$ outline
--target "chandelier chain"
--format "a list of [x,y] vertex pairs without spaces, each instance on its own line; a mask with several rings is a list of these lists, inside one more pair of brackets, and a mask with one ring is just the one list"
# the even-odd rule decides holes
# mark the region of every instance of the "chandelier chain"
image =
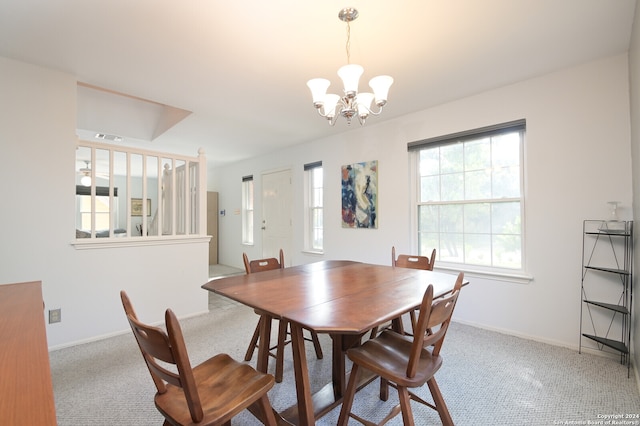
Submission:
[[345,49],[346,47],[347,63],[348,64],[350,64],[350,22],[348,19],[347,24],[347,39]]

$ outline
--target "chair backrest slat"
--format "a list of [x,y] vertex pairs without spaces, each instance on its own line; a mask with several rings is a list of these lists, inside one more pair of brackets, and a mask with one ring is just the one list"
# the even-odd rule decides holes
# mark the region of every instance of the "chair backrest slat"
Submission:
[[280,269],[284,268],[284,256],[283,251],[284,250],[280,249],[279,254],[279,259],[273,258],[258,259],[249,261],[246,253],[243,253],[243,261],[245,266],[245,270],[247,274],[260,272],[269,270]]
[[399,254],[396,258],[395,247],[392,247],[392,266],[407,268],[429,270],[433,270],[435,259],[436,254],[436,250],[433,249],[430,257],[413,255]]
[[414,332],[414,338],[406,372],[407,377],[414,377],[418,369],[421,353],[429,347],[433,345],[432,356],[438,356],[446,335],[462,284],[464,273],[459,273],[452,292],[433,301],[433,286],[430,284],[424,294],[420,309],[419,317]]

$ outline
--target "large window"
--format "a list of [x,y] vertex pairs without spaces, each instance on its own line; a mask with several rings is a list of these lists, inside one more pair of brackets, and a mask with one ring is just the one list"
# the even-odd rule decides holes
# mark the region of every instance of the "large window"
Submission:
[[420,254],[429,254],[433,248],[437,248],[437,260],[442,264],[462,264],[471,269],[495,271],[506,270],[517,272],[524,270],[523,249],[523,189],[522,156],[525,128],[524,120],[512,122],[447,136],[409,143],[408,148],[413,154],[417,165],[417,230],[418,250]]
[[307,213],[305,223],[306,233],[305,246],[308,251],[323,252],[323,173],[322,162],[313,163],[305,164],[304,168],[305,174],[305,209]]
[[249,176],[244,176],[242,179],[242,240],[244,244],[253,244],[254,240],[254,186],[253,175]]

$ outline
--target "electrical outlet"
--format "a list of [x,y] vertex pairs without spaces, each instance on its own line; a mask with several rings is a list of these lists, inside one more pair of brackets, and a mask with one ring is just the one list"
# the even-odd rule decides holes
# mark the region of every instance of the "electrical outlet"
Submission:
[[58,323],[61,322],[61,308],[57,308],[59,309],[55,309],[49,310],[49,322],[50,324],[54,323]]

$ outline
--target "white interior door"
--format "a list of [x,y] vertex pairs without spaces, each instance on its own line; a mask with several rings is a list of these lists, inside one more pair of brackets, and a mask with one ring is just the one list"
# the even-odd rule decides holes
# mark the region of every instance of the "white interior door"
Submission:
[[292,196],[291,169],[263,174],[262,178],[262,225],[263,257],[278,257],[279,250],[282,248],[284,252],[286,266],[291,266],[292,234]]

